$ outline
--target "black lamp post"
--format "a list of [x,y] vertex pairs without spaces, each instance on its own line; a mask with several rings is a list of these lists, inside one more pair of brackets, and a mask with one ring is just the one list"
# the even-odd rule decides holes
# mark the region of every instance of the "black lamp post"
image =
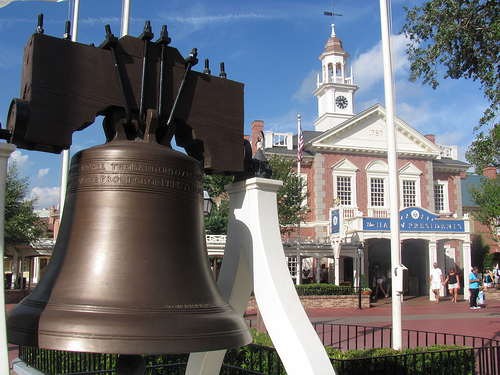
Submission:
[[364,252],[363,245],[362,243],[359,243],[357,249],[356,248],[358,259],[359,259],[358,278],[358,310],[362,310],[362,301],[361,297],[362,293],[361,278],[362,258]]

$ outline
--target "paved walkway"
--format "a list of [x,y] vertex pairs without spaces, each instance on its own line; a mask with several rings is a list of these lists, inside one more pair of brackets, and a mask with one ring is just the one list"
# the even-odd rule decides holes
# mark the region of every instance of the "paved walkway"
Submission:
[[[461,300],[457,303],[452,303],[450,297],[441,298],[441,303],[430,301],[428,295],[420,297],[406,297],[402,305],[402,325],[403,329],[462,335],[500,340],[500,301],[486,300],[481,309],[470,310],[469,301]],[[371,308],[362,310],[352,309],[307,309],[306,311],[312,322],[323,323],[354,325],[391,328],[392,324],[392,307],[391,298],[383,298],[373,302]],[[248,310],[247,319],[256,319],[256,313]]]
[[[402,305],[402,325],[404,329],[462,335],[500,340],[500,301],[486,300],[482,308],[477,310],[470,310],[468,301],[460,300],[458,304],[451,303],[450,297],[442,298],[440,303],[430,302],[427,295],[420,297],[406,297]],[[372,307],[364,310],[352,309],[311,309],[305,310],[312,322],[353,325],[390,328],[392,324],[392,307],[391,298],[384,298],[372,302]],[[9,345],[9,355],[10,365],[17,356],[17,346]],[[246,319],[256,319],[256,311],[247,311]],[[14,305],[7,305],[8,310]]]

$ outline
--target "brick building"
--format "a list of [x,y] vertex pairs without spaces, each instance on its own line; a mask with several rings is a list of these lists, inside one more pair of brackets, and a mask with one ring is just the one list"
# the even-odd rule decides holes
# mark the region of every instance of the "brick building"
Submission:
[[[323,252],[300,245],[302,268],[312,269],[314,278],[319,281],[326,271],[321,265],[326,265],[328,281],[337,284],[348,282],[356,284],[358,272],[366,275],[371,285],[374,267],[378,266],[385,272],[391,270],[389,218],[391,214],[389,207],[389,171],[387,162],[386,115],[385,108],[379,103],[357,114],[354,110],[355,94],[358,87],[354,83],[352,71],[347,68],[348,56],[332,25],[332,33],[320,58],[322,68],[314,94],[318,100],[318,118],[314,123],[315,131],[303,131],[304,149],[300,172],[307,182],[310,195],[307,202],[308,212],[301,226],[301,243],[308,237],[323,245]],[[405,288],[408,294],[429,294],[429,275],[434,261],[444,271],[454,266],[468,273],[470,266],[470,241],[468,216],[462,210],[462,184],[461,175],[471,166],[457,159],[457,146],[436,145],[434,135],[423,135],[400,118],[396,118],[396,136],[398,160],[399,204],[402,262],[408,269],[405,276]],[[276,133],[265,131],[263,121],[255,121],[252,125],[252,146],[256,146],[257,136],[261,130],[265,135],[265,155],[277,155],[297,160],[297,136],[292,133]],[[360,262],[356,250],[361,242],[364,249]],[[292,246],[286,253],[293,262],[294,255]],[[330,245],[325,251],[325,243]]]

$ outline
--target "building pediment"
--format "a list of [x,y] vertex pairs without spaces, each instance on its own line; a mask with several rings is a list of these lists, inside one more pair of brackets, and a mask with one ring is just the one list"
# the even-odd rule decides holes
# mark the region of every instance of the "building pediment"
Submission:
[[[387,151],[387,135],[386,112],[384,107],[378,104],[354,116],[331,129],[324,132],[320,135],[309,141],[306,147],[316,151],[349,152],[365,152],[376,154],[385,154]],[[439,156],[441,152],[440,147],[428,139],[402,120],[396,117],[396,138],[398,155],[435,158]]]

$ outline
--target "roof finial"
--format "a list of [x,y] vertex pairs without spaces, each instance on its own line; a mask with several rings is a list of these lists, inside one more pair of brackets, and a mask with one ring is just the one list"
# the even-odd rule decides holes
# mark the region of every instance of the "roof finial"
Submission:
[[336,35],[334,27],[335,26],[332,22],[331,26],[332,28],[331,37],[335,37]]

